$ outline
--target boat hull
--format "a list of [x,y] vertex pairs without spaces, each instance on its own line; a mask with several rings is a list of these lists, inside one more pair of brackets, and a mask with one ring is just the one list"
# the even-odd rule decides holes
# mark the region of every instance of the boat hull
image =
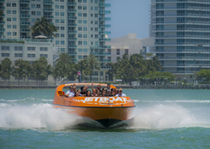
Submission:
[[57,108],[62,108],[69,113],[78,115],[78,116],[91,118],[92,119],[98,122],[106,128],[108,128],[117,123],[121,121],[127,120],[130,119],[133,111],[134,107],[77,107],[69,106],[53,105]]

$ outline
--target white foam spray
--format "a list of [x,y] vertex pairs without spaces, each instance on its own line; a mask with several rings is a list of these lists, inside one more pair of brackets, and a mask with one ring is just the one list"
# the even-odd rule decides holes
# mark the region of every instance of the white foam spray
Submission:
[[136,108],[134,111],[134,117],[130,125],[130,127],[134,128],[145,129],[166,129],[170,128],[189,127],[208,127],[210,126],[210,122],[206,122],[205,120],[199,120],[199,118],[195,116],[192,112],[181,106],[177,105],[171,105],[157,104],[152,106],[140,108]]
[[12,106],[8,104],[4,103],[0,104],[0,127],[2,128],[6,128],[11,129],[9,128],[22,129],[28,129],[41,128],[57,130],[65,129],[66,127],[70,127],[82,122],[82,118],[74,115],[72,115],[66,112],[62,109],[58,109],[54,108],[51,104],[35,104],[27,106],[25,104],[24,106],[18,105]]

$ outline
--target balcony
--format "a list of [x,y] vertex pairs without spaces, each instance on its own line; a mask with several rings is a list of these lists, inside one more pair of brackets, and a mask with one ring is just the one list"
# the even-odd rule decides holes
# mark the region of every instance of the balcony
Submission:
[[4,10],[5,7],[4,6],[0,6],[0,10]]
[[112,12],[110,11],[99,11],[99,14],[110,14]]
[[100,4],[99,7],[111,7],[111,4]]
[[26,7],[21,7],[20,10],[23,11],[29,11],[31,9]]
[[24,25],[30,25],[30,22],[22,22],[19,24]]
[[70,10],[69,8],[68,12],[71,13],[76,13],[78,11],[76,10]]
[[44,4],[47,5],[52,5],[54,3],[51,1],[44,0]]
[[22,29],[19,31],[24,32],[30,32],[30,29]]
[[68,27],[76,27],[78,25],[76,24],[68,24]]
[[78,4],[74,3],[68,3],[68,6],[76,6]]
[[30,2],[30,0],[20,0],[20,3],[23,4],[29,4]]
[[24,18],[29,18],[31,16],[29,15],[22,15],[19,17]]
[[76,31],[71,31],[71,30],[67,32],[70,34],[76,34],[78,32]]
[[112,54],[109,52],[92,52],[90,53],[96,56],[110,56]]
[[101,38],[98,40],[103,41],[111,41],[111,38]]
[[53,19],[53,16],[45,16],[47,20],[48,19]]
[[101,17],[100,16],[99,21],[110,21],[111,19],[112,18],[107,18]]
[[77,55],[77,52],[68,52],[68,54],[73,55]]
[[68,40],[69,41],[73,41],[77,40],[77,38],[73,38],[69,37]]
[[45,7],[44,12],[53,12],[53,9],[51,9],[47,8],[47,10]]
[[3,25],[5,22],[6,21],[0,21],[0,25]]
[[68,45],[68,48],[76,48],[78,46],[76,45]]
[[68,17],[68,20],[76,20],[78,18],[76,17]]
[[6,30],[1,28],[0,31],[0,32],[4,32]]

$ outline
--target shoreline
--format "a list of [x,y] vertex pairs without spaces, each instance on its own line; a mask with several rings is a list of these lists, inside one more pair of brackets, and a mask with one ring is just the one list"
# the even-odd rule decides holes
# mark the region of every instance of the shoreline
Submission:
[[[149,85],[134,86],[130,85],[124,85],[112,84],[118,88],[129,89],[210,89],[210,85],[204,85],[188,86],[183,86],[167,85],[161,86],[155,85],[157,86]],[[56,89],[57,85],[0,85],[0,89]]]

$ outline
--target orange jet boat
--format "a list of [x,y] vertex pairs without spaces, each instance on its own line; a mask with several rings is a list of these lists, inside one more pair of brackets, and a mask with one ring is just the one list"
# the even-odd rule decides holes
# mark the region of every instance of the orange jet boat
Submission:
[[[53,104],[54,104],[56,108],[63,108],[70,113],[73,113],[79,116],[86,117],[90,118],[98,122],[104,126],[104,127],[108,128],[121,121],[128,120],[131,118],[132,113],[135,106],[133,100],[129,97],[128,96],[124,97],[108,96],[90,97],[66,97],[63,91],[63,87],[68,87],[72,85],[76,85],[77,87],[82,86],[90,86],[93,84],[91,83],[74,83],[70,84],[64,84],[60,85],[57,87],[55,92]],[[94,86],[100,85],[105,88],[108,84],[94,83]],[[116,89],[116,87],[112,85],[110,85],[111,88]]]

